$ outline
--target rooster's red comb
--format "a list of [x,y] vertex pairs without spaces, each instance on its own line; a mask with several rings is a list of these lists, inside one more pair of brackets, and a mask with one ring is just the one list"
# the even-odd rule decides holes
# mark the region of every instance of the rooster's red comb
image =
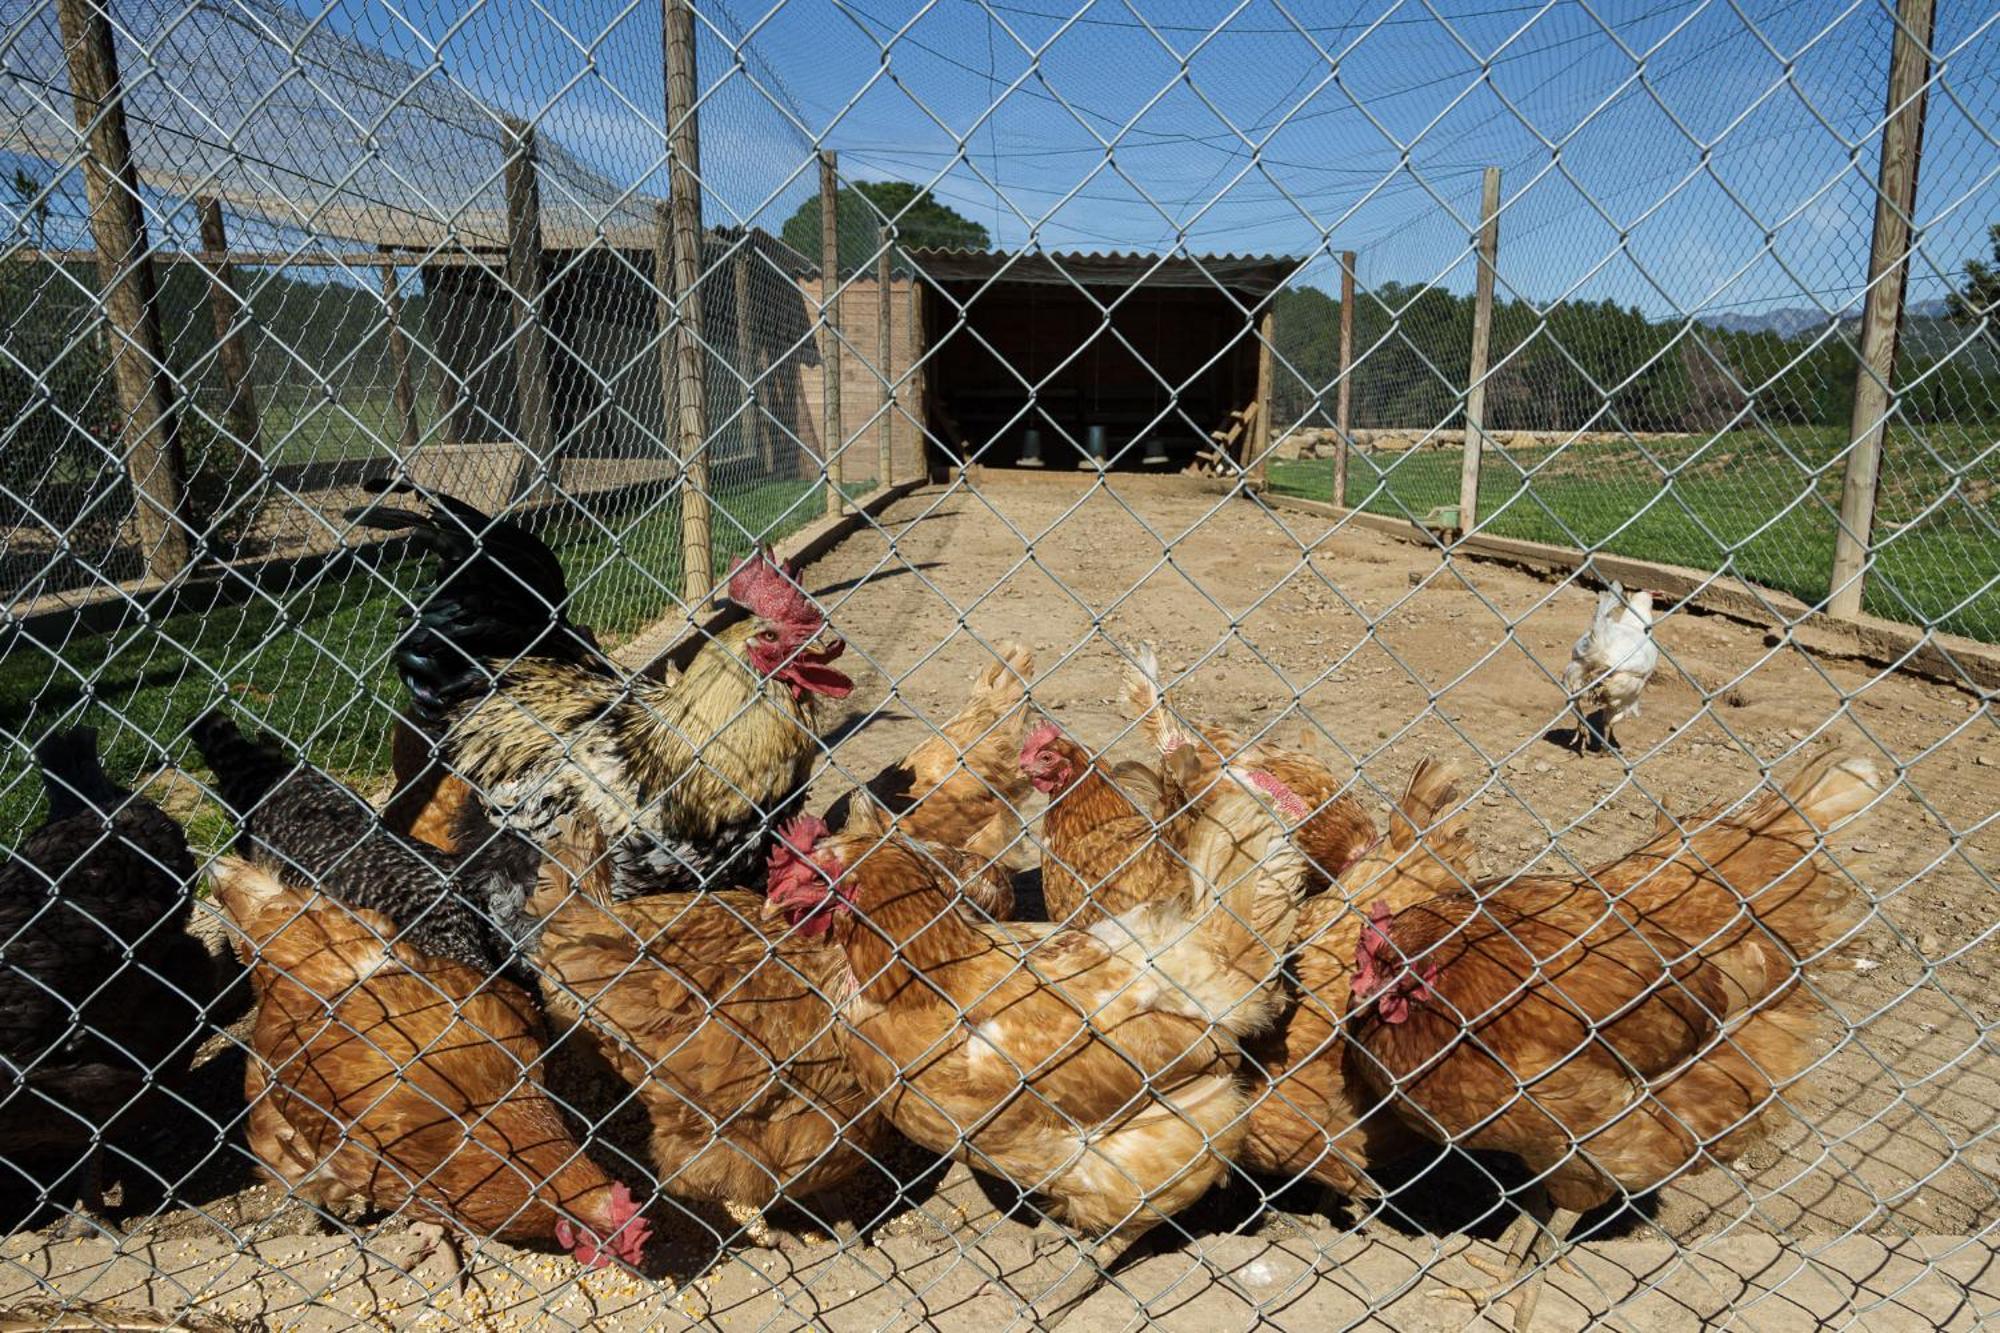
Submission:
[[818,628],[823,622],[822,615],[806,596],[794,577],[793,571],[773,561],[768,551],[760,548],[742,560],[732,569],[726,586],[729,598],[760,618],[778,625]]

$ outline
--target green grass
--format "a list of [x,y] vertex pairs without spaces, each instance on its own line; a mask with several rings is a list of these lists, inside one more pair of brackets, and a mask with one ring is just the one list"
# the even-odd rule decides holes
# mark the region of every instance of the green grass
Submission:
[[[387,775],[389,710],[403,699],[388,658],[430,562],[413,557],[378,570],[357,569],[233,606],[71,639],[56,656],[29,644],[0,659],[0,725],[31,742],[54,726],[82,721],[99,728],[109,772],[122,779],[157,765],[163,752],[198,774],[201,762],[182,738],[195,717],[224,697],[311,756],[315,763],[365,791]],[[682,569],[678,504],[663,503],[643,513],[575,521],[543,534],[560,556],[571,583],[574,617],[615,645],[669,612]],[[744,529],[774,541],[823,514],[823,490],[804,481],[765,482],[716,494],[713,531],[718,576],[751,546]],[[40,784],[24,750],[14,745],[0,759],[0,827],[19,830],[39,819]],[[206,804],[188,820],[191,835],[204,850],[216,850],[229,834],[222,812]],[[873,487],[848,487],[856,497]]]
[[[1704,570],[1718,570],[1816,602],[1825,597],[1841,491],[1844,431],[1795,427],[1782,432],[1744,431],[1718,436],[1491,453],[1481,467],[1481,530],[1500,536],[1595,549]],[[1980,461],[1992,438],[1971,427],[1938,427],[1890,438],[1878,502],[1876,558],[1864,599],[1870,613],[2000,642],[2000,543],[1990,535],[2000,520],[1989,463]],[[1457,503],[1461,454],[1454,448],[1354,456],[1349,466],[1349,502],[1367,511],[1420,518],[1433,508]],[[1326,459],[1272,465],[1273,490],[1316,500],[1331,498],[1332,464]],[[1952,487],[1956,477],[1962,489],[1926,517],[1923,510]]]

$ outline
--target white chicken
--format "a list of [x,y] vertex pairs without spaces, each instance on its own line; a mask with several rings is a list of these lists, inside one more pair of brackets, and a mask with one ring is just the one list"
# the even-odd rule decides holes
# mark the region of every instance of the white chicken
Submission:
[[[1653,600],[1651,592],[1640,590],[1628,597],[1616,581],[1599,597],[1590,629],[1576,641],[1562,681],[1578,720],[1574,744],[1581,753],[1595,734],[1601,748],[1616,749],[1615,724],[1640,713],[1640,699],[1658,665],[1658,650],[1651,633]],[[1599,717],[1594,725],[1585,714],[1593,709]]]

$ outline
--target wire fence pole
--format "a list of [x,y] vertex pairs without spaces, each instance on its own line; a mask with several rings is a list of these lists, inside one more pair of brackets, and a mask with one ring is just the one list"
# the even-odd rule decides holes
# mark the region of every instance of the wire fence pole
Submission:
[[121,441],[134,494],[135,523],[147,571],[157,579],[171,579],[190,564],[193,520],[187,505],[186,473],[160,321],[158,285],[128,132],[113,33],[108,15],[94,0],[59,0],[56,9],[69,66],[74,120],[87,149],[83,165],[104,310],[112,327],[111,370],[123,418]]
[[1921,157],[1935,0],[1899,0],[1890,64],[1861,337],[1861,355],[1856,374],[1839,526],[1836,532],[1827,608],[1834,616],[1853,617],[1861,612],[1884,442],[1906,291],[1913,213]]
[[394,380],[393,401],[400,428],[400,444],[405,463],[414,456],[420,442],[420,426],[408,338],[402,323],[403,305],[398,268],[388,264],[382,271],[382,285],[387,327],[386,333]]
[[824,433],[822,452],[827,484],[826,513],[831,516],[843,513],[843,498],[839,483],[841,461],[844,457],[844,431],[841,407],[841,349],[838,323],[840,311],[837,200],[837,154],[831,150],[819,151],[821,216],[821,319]]
[[713,554],[710,506],[701,283],[703,246],[697,94],[695,15],[690,0],[666,0],[666,108],[669,132],[672,293],[677,308],[673,339],[678,403],[675,451],[680,458],[684,595],[691,603],[706,597],[713,586]]
[[878,425],[878,486],[887,488],[892,482],[893,460],[894,381],[892,371],[891,287],[892,275],[891,253],[896,232],[892,225],[880,228],[877,264],[878,301],[877,306],[877,371],[881,385],[881,414]]
[[544,281],[535,133],[533,126],[510,118],[506,124],[513,144],[504,168],[506,223],[506,281],[510,291],[515,339],[513,349],[519,444],[523,451],[512,490],[516,499],[523,497],[552,472],[556,461],[550,394],[549,367],[542,307]]
[[237,443],[251,455],[261,457],[259,419],[250,352],[237,319],[246,305],[235,286],[222,210],[217,199],[206,197],[196,200],[201,244],[211,258],[209,266],[209,299],[216,339],[216,360],[224,399],[226,426]]
[[1462,534],[1471,533],[1477,526],[1479,485],[1485,433],[1485,406],[1495,283],[1501,174],[1499,167],[1487,167],[1483,173],[1481,199],[1481,225],[1476,241],[1478,267],[1469,361],[1457,530]]
[[1341,253],[1341,309],[1339,325],[1339,365],[1336,398],[1336,434],[1332,502],[1337,508],[1346,506],[1351,432],[1352,382],[1356,254],[1352,250]]

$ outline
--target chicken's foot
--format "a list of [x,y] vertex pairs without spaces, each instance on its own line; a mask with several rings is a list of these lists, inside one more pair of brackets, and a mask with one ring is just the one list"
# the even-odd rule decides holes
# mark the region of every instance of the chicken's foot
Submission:
[[444,1273],[453,1292],[462,1299],[466,1293],[466,1275],[463,1255],[451,1230],[441,1223],[425,1221],[411,1224],[406,1233],[419,1241],[419,1248],[412,1256],[409,1267],[412,1272],[440,1254],[444,1256]]
[[1484,1306],[1504,1299],[1516,1303],[1515,1333],[1526,1333],[1550,1267],[1559,1265],[1572,1274],[1577,1271],[1565,1256],[1568,1235],[1582,1214],[1574,1210],[1549,1207],[1545,1192],[1538,1191],[1502,1235],[1500,1245],[1506,1252],[1506,1260],[1496,1263],[1471,1254],[1460,1255],[1472,1267],[1497,1279],[1492,1283],[1477,1287],[1445,1285],[1430,1289],[1429,1296]]

